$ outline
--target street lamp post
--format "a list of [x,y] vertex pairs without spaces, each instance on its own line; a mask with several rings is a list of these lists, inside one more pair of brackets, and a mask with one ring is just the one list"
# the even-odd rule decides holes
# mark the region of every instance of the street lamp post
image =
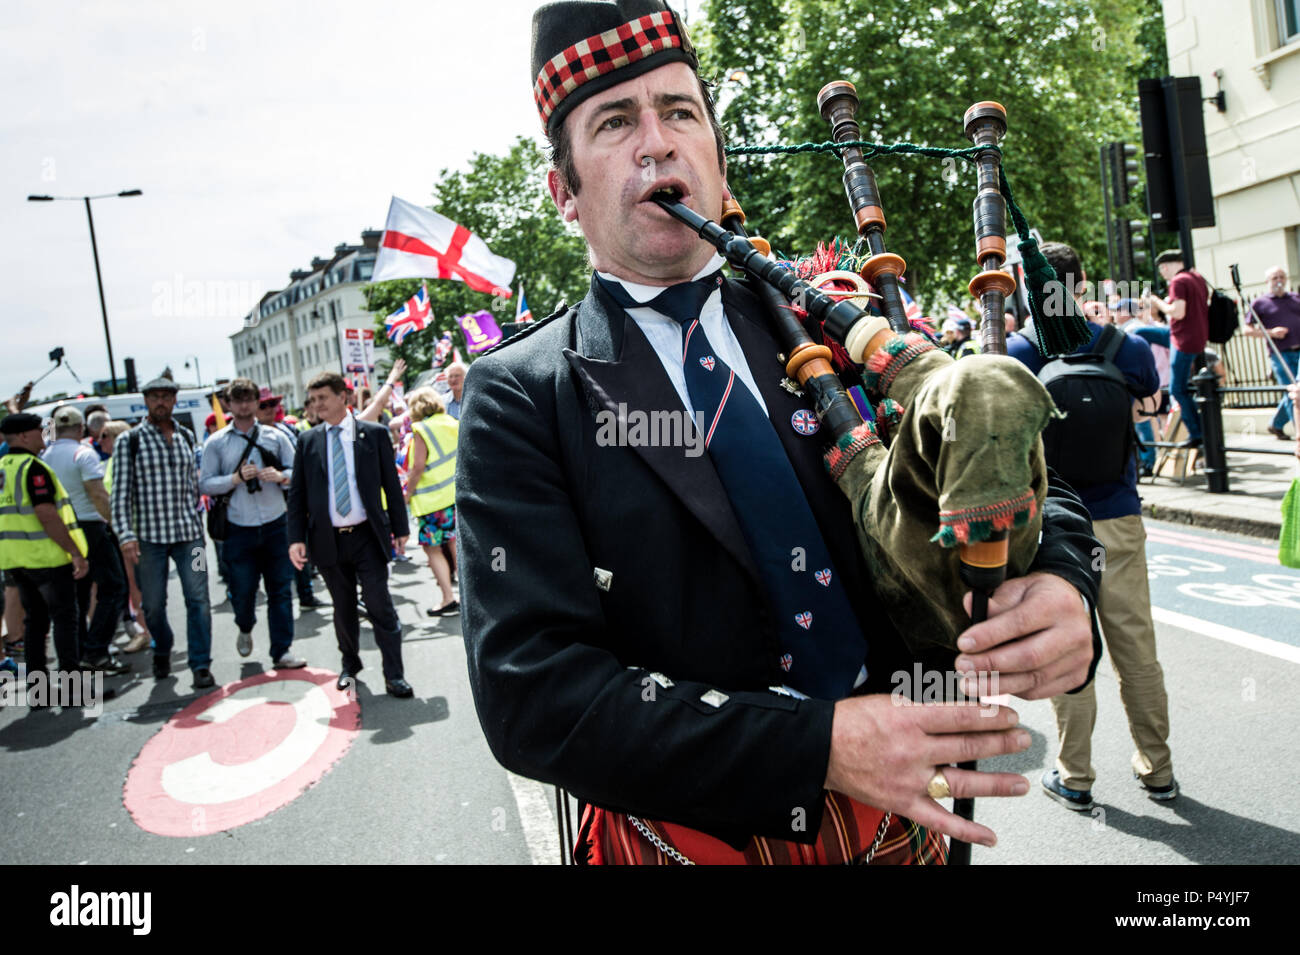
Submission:
[[[187,358],[192,359],[195,368],[195,372],[198,379],[198,387],[202,389],[202,378],[199,363],[199,359],[196,355],[192,355]],[[187,369],[191,361],[187,360],[185,366]]]
[[110,386],[113,394],[119,392],[102,281],[102,275],[99,261],[91,207],[91,199],[115,197],[133,197],[143,195],[140,189],[131,189],[112,194],[106,194],[93,196],[63,197],[44,195],[28,195],[28,201],[80,200],[84,202],[88,220],[100,302],[110,370]]
[[[346,372],[343,361],[342,350],[339,341],[337,316],[335,310],[331,309],[331,318],[334,330],[334,342],[340,366],[340,373],[346,377]],[[314,309],[312,313],[312,317],[323,317],[318,309]]]
[[[269,361],[269,357],[264,337],[259,336],[257,340],[260,345],[264,361],[264,367],[266,375],[266,383],[269,388],[271,385],[271,375]],[[257,355],[257,349],[251,344],[248,345],[248,355],[253,356]]]

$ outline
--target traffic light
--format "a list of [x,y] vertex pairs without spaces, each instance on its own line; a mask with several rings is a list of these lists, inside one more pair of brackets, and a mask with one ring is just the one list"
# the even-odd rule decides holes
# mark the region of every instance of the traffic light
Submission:
[[1139,280],[1146,272],[1146,264],[1148,260],[1147,243],[1144,233],[1147,223],[1143,220],[1129,220],[1127,224],[1129,235],[1129,245],[1131,260],[1130,280]]
[[1121,281],[1130,282],[1138,281],[1144,273],[1144,267],[1147,260],[1146,243],[1143,233],[1147,224],[1142,220],[1130,220],[1116,218],[1112,227],[1116,262],[1115,266],[1116,278]]
[[1136,145],[1120,142],[1109,144],[1112,168],[1113,200],[1117,208],[1125,205],[1131,200],[1133,191],[1138,186],[1139,180],[1137,173],[1138,164],[1136,159],[1137,149]]

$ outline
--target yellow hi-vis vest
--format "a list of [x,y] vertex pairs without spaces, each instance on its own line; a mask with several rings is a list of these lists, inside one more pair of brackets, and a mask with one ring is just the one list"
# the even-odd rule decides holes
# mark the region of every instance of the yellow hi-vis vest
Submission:
[[89,551],[84,533],[80,528],[66,491],[52,470],[31,453],[9,453],[0,459],[0,569],[20,568],[31,569],[58,567],[72,562],[69,554],[46,533],[28,496],[26,482],[29,467],[43,468],[53,484],[57,511],[83,557]]
[[410,501],[412,513],[418,517],[453,506],[455,499],[455,475],[458,435],[458,421],[449,414],[436,414],[413,424],[413,431],[423,440],[427,450],[426,466],[416,487],[411,493]]

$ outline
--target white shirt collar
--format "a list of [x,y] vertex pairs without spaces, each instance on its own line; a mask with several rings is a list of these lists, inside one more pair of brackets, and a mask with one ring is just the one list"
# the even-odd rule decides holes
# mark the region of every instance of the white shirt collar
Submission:
[[326,422],[326,428],[329,429],[335,427],[341,428],[340,436],[351,439],[355,439],[356,429],[355,417],[349,408],[343,420],[336,425],[331,425]]
[[[647,303],[664,291],[664,286],[649,286],[630,282],[608,273],[597,271],[598,276],[608,281],[616,282],[622,286],[633,300],[639,303]],[[726,262],[725,258],[719,253],[715,253],[700,271],[692,277],[691,281],[697,280],[718,271]]]

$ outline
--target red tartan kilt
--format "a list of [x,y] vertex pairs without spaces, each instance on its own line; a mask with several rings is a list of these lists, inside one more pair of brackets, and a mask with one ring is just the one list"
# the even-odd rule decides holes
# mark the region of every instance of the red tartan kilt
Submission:
[[[640,819],[661,841],[697,865],[831,865],[856,863],[866,856],[879,831],[885,813],[836,792],[827,792],[821,827],[816,843],[806,844],[755,836],[742,851],[702,832],[676,824]],[[594,865],[674,865],[677,861],[653,844],[633,824],[627,815],[586,805],[573,855],[576,862]],[[947,864],[947,844],[941,836],[902,817],[892,816],[871,864]]]

